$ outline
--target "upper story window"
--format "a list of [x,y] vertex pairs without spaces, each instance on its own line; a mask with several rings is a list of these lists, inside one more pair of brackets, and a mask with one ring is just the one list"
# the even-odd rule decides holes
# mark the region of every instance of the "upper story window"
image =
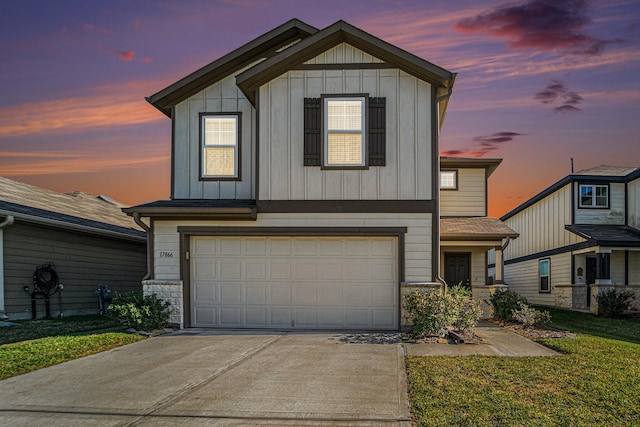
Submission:
[[240,113],[202,113],[200,125],[201,127],[201,179],[211,179],[215,180],[234,179],[239,179],[239,159]]
[[440,189],[445,190],[457,190],[457,171],[440,171]]
[[581,184],[579,187],[579,208],[609,208],[609,185],[591,185]]
[[340,98],[324,98],[324,166],[332,167],[333,166],[342,167],[365,166],[366,141],[365,132],[365,97],[342,97]]

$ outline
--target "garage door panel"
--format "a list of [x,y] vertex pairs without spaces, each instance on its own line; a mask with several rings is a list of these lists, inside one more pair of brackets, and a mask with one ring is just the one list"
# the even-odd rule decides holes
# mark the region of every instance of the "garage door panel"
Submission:
[[290,280],[292,277],[291,272],[292,270],[290,261],[286,260],[269,260],[269,279],[283,279]]
[[225,304],[229,304],[242,303],[242,286],[238,283],[234,283],[230,284],[220,284],[219,289],[220,297],[218,302]]
[[292,303],[292,286],[289,284],[279,284],[275,285],[270,285],[270,300],[271,304],[287,305]]
[[267,279],[267,262],[264,258],[259,260],[247,260],[243,262],[244,270],[244,279]]
[[218,262],[219,266],[217,270],[219,275],[214,279],[240,279],[242,276],[242,266],[240,261],[232,260],[220,260]]
[[269,254],[272,256],[285,256],[287,257],[292,255],[291,240],[289,237],[273,237],[268,239]]
[[244,285],[244,293],[245,291],[244,299],[245,303],[250,304],[268,304],[267,286],[263,284],[261,285]]
[[349,329],[397,329],[399,317],[397,238],[391,237],[297,236],[226,236],[222,237],[193,237],[191,247],[192,325],[206,327],[251,328]]
[[288,328],[292,326],[292,313],[290,308],[276,307],[271,307],[270,310],[269,323],[268,327],[277,327]]
[[236,327],[243,324],[242,313],[243,311],[241,307],[237,306],[227,306],[219,308],[219,325],[222,327],[227,327],[231,328]]
[[242,241],[235,238],[219,238],[217,248],[217,253],[221,256],[241,256],[241,251]]
[[210,283],[201,283],[203,284],[196,283],[194,287],[194,299],[202,303],[202,304],[209,303],[213,303],[217,302],[216,295],[217,286]]
[[302,281],[309,280],[313,281],[317,279],[317,270],[318,266],[316,261],[312,259],[294,259],[293,262],[294,274],[293,279]]
[[268,312],[267,307],[245,307],[245,322],[244,322],[247,327],[262,327],[266,324],[268,324]]

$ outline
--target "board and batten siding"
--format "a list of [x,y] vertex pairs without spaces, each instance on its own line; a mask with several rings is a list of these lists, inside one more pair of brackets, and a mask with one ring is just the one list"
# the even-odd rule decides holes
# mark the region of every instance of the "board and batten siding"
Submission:
[[634,180],[627,183],[628,211],[628,225],[637,229],[640,229],[640,178]]
[[485,216],[487,212],[486,209],[486,178],[485,169],[477,168],[461,168],[457,170],[457,190],[440,190],[440,196],[441,216]]
[[365,63],[383,63],[384,61],[361,50],[347,43],[343,42],[334,47],[305,62],[305,64],[342,64]]
[[566,230],[564,225],[571,224],[571,184],[567,185],[558,190],[513,216],[505,220],[505,224],[520,234],[518,238],[511,241],[504,253],[505,261],[516,258],[577,243],[585,240]]
[[[176,105],[174,119],[174,150],[173,154],[174,170],[173,199],[254,199],[255,163],[253,157],[255,142],[255,113],[254,108],[235,84],[235,75],[230,75]],[[241,113],[240,180],[216,181],[200,179],[200,112],[217,113]]]
[[[60,282],[65,286],[61,293],[62,310],[65,316],[77,314],[98,313],[99,309],[97,297],[94,293],[97,289],[98,284],[107,284],[112,291],[123,293],[134,290],[142,290],[141,280],[146,273],[146,243],[122,241],[17,222],[13,225],[3,230],[4,244],[4,276],[5,312],[12,319],[22,319],[31,318],[31,304],[29,296],[22,290],[25,285],[33,291],[33,275],[37,267],[49,262],[54,263]],[[55,294],[51,299],[50,307],[52,318],[59,314],[59,295]],[[37,301],[37,317],[45,317],[45,307],[43,298],[39,297]]]
[[535,259],[512,264],[505,265],[504,270],[504,280],[509,286],[509,290],[517,293],[523,296],[531,303],[551,306],[555,305],[555,299],[554,288],[558,285],[567,285],[571,284],[571,252],[550,256],[550,276],[551,292],[547,293],[541,293],[538,291],[539,287],[539,260]]
[[610,205],[608,209],[579,208],[579,183],[575,184],[575,224],[594,224],[617,225],[625,225],[625,183],[610,183]]
[[[431,117],[432,93],[430,85],[398,69],[350,69],[346,70],[298,70],[290,71],[260,87],[259,106],[260,111],[259,130],[259,200],[432,200],[432,164]],[[317,98],[324,94],[364,94],[374,97],[386,97],[386,166],[372,166],[365,170],[324,170],[319,167],[303,167],[303,128],[304,98]]]
[[290,213],[284,214],[264,213],[255,221],[154,221],[154,280],[181,280],[180,267],[180,247],[178,226],[243,227],[272,227],[276,229],[280,227],[319,227],[331,229],[337,227],[408,227],[405,236],[405,254],[404,261],[406,281],[432,281],[431,265],[432,253],[432,222],[430,213],[394,214],[364,213],[360,214],[341,214],[337,213],[299,214]]

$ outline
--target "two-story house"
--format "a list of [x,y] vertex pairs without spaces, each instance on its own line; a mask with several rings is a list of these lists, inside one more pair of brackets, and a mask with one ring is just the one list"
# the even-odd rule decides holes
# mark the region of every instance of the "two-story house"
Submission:
[[337,329],[397,330],[401,327],[400,298],[402,288],[438,282],[440,274],[439,168],[438,137],[456,75],[375,37],[341,20],[321,30],[294,19],[207,65],[148,98],[150,103],[172,119],[172,198],[126,209],[139,223],[142,216],[150,219],[149,236],[150,271],[143,283],[147,292],[155,292],[171,301],[175,311],[171,320],[183,326],[235,328]]
[[507,225],[520,233],[520,238],[509,245],[504,254],[504,276],[511,290],[523,295],[532,303],[575,309],[586,309],[597,310],[595,297],[601,289],[612,287],[634,292],[640,298],[640,167],[599,166],[568,175],[502,217]]

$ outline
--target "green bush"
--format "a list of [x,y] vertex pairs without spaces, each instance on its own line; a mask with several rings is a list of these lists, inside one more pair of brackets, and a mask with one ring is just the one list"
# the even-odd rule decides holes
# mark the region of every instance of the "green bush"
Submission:
[[468,291],[462,288],[452,287],[446,295],[437,289],[425,292],[413,292],[403,296],[403,305],[413,320],[414,325],[413,331],[419,334],[442,336],[451,328],[459,330],[470,329],[476,326],[481,314],[481,310],[478,304],[471,299]]
[[498,290],[491,296],[490,300],[493,310],[493,318],[502,319],[509,321],[513,321],[513,310],[519,310],[522,303],[528,305],[528,301],[525,298],[514,292],[506,290]]
[[629,307],[631,300],[635,298],[634,294],[632,292],[622,291],[617,291],[614,289],[607,289],[596,295],[596,299],[598,306],[598,316],[609,317],[618,317]]
[[143,295],[143,291],[134,291],[124,294],[116,294],[112,302],[109,306],[109,314],[117,319],[127,327],[134,328],[138,330],[146,331],[166,327],[168,323],[170,312],[170,303],[158,298],[155,294]]
[[520,309],[513,310],[512,315],[513,320],[526,326],[545,325],[551,322],[551,314],[547,311],[541,311],[531,307],[526,304],[520,304]]

